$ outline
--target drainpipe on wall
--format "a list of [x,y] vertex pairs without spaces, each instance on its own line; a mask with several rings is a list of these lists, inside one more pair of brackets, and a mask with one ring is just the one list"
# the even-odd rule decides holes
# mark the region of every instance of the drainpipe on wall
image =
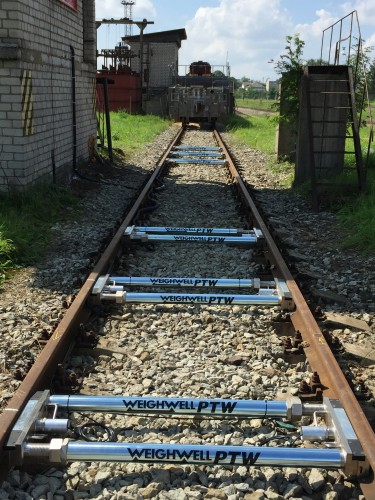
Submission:
[[73,146],[73,169],[75,173],[77,170],[77,131],[76,108],[76,85],[75,62],[75,54],[74,47],[70,45],[71,55],[71,69],[72,91],[72,124]]

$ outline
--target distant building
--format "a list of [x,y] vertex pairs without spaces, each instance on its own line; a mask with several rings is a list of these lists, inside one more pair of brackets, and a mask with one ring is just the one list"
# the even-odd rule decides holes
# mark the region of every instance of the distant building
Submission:
[[130,45],[132,52],[137,55],[132,61],[132,68],[135,72],[140,73],[142,63],[142,70],[141,81],[143,100],[142,109],[147,113],[164,115],[166,111],[165,109],[167,102],[167,89],[173,84],[174,80],[178,73],[179,61],[178,55],[182,40],[187,40],[186,29],[176,29],[167,31],[143,34],[143,37],[137,36],[124,37],[123,41]]
[[278,92],[279,94],[280,84],[279,80],[273,81],[272,81],[269,79],[267,79],[266,82],[266,91],[270,93],[271,92]]
[[251,81],[247,82],[243,82],[241,88],[245,90],[251,91],[255,93],[259,92],[264,92],[266,91],[266,87],[264,83],[256,81]]

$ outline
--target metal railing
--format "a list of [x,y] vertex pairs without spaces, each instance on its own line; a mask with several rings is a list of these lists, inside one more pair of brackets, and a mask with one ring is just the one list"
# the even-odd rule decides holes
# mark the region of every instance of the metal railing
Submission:
[[[355,95],[357,96],[359,113],[358,120],[361,127],[363,125],[362,116],[363,109],[367,108],[368,120],[370,127],[370,131],[365,164],[366,168],[369,166],[369,157],[371,149],[371,144],[374,139],[374,126],[370,101],[366,72],[366,60],[357,11],[353,11],[342,18],[323,31],[322,38],[320,60],[320,65],[335,65],[344,64],[353,67],[353,75]],[[326,39],[330,40],[327,48]],[[346,41],[348,44],[343,45]]]

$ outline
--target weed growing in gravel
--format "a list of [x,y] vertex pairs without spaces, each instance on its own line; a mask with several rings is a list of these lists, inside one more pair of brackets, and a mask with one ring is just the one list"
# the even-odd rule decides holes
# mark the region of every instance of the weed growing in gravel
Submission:
[[[354,247],[362,250],[366,252],[375,254],[375,170],[369,170],[367,182],[368,190],[368,194],[357,197],[345,206],[339,210],[339,216],[342,223],[347,232],[347,237],[342,245],[345,247]],[[375,154],[374,156],[372,160],[375,160]]]
[[20,265],[28,265],[33,264],[44,255],[52,238],[51,226],[59,221],[67,220],[72,211],[77,210],[78,198],[71,192],[64,188],[48,185],[40,185],[21,193],[12,193],[0,194],[0,274],[4,277],[7,270],[12,269]]
[[226,127],[233,137],[235,141],[245,144],[252,148],[256,149],[268,155],[268,159],[267,164],[268,168],[278,176],[280,187],[289,188],[292,186],[294,175],[294,165],[288,162],[277,162],[274,155],[276,126],[276,122],[274,116],[251,116],[245,117],[234,115],[229,117],[226,123]]
[[3,229],[4,228],[0,227],[0,283],[5,279],[7,270],[8,270],[12,267],[12,263],[11,256],[15,249],[15,245],[13,243],[10,239],[4,237],[3,233]]

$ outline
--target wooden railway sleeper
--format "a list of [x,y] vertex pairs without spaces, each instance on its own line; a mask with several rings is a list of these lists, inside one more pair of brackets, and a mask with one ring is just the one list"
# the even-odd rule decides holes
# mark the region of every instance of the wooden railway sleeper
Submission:
[[[171,398],[155,397],[53,395],[47,390],[35,393],[30,399],[12,429],[6,447],[10,465],[23,465],[36,460],[42,463],[64,464],[75,461],[102,461],[218,465],[228,465],[300,467],[323,467],[343,470],[348,476],[359,477],[368,473],[369,467],[359,441],[339,400],[324,398],[321,404],[302,403],[300,399],[293,397],[286,401]],[[173,415],[187,415],[197,417],[250,419],[255,418],[284,419],[298,423],[304,417],[309,417],[312,421],[311,425],[299,426],[300,440],[316,443],[315,448],[245,446],[231,446],[175,444],[80,441],[69,438],[70,420],[59,416],[59,412],[96,412],[116,414],[148,414],[160,416]]]

